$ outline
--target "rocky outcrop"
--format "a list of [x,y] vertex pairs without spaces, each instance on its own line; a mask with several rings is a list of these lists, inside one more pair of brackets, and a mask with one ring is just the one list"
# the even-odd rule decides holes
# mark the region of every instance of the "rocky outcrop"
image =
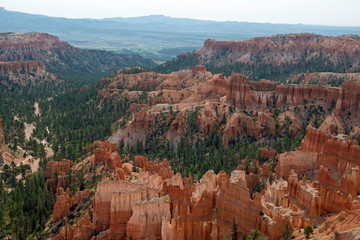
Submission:
[[1,35],[0,38],[0,47],[4,50],[0,56],[0,61],[19,61],[31,59],[31,60],[36,59],[39,54],[43,51],[51,51],[57,48],[62,48],[69,45],[67,42],[60,41],[58,37],[50,35],[46,33],[11,33],[13,34]]
[[5,62],[1,62],[0,60],[0,74],[3,74],[26,73],[24,72],[28,73],[37,72],[38,70],[43,71],[45,71],[45,66],[43,62],[39,61],[21,61]]
[[[340,212],[342,210],[350,210],[358,207],[358,198],[357,194],[359,186],[358,182],[359,176],[357,152],[360,148],[356,142],[346,136],[338,137],[322,132],[313,128],[308,127],[306,135],[299,150],[288,153],[281,154],[279,157],[279,162],[276,168],[276,173],[281,177],[287,177],[289,173],[288,182],[289,183],[288,192],[296,202],[296,206],[300,207],[305,210],[309,206],[310,215],[316,214],[317,216]],[[308,175],[313,178],[316,176],[316,180],[312,182],[303,179],[299,181],[296,173],[303,175]]]
[[145,59],[139,56],[131,55],[124,55],[116,54],[104,51],[81,49],[72,46],[68,43],[60,40],[58,37],[47,34],[47,33],[32,32],[30,33],[4,33],[0,34],[0,61],[40,61],[45,64],[47,71],[54,73],[60,73],[65,72],[70,73],[80,73],[84,74],[88,73],[101,72],[116,68],[127,67],[136,65],[141,66],[145,65],[150,66],[155,64],[151,60]]
[[73,173],[69,175],[69,171],[73,163],[71,160],[63,159],[59,162],[55,161],[52,161],[48,162],[47,167],[44,173],[45,178],[49,180],[52,187],[53,192],[56,192],[59,187],[63,188],[67,188],[70,184],[76,181],[76,177]]
[[135,156],[135,165],[141,168],[142,168],[143,171],[146,171],[150,173],[156,173],[164,180],[172,177],[173,176],[173,172],[167,160],[166,159],[163,161],[162,162],[150,161],[144,157],[142,156]]
[[51,179],[55,177],[55,173],[61,174],[62,173],[67,174],[73,164],[72,160],[62,159],[63,160],[59,162],[55,161],[52,161],[48,162],[46,169],[44,174],[45,178]]
[[[334,136],[310,127],[308,127],[306,136],[303,140],[300,148],[298,151],[281,154],[279,157],[279,163],[275,172],[281,176],[286,176],[291,169],[295,169],[296,172],[302,174],[310,170],[319,169],[321,165],[325,166],[332,171],[336,172],[337,176],[341,176],[346,175],[350,177],[354,183],[357,183],[359,178],[358,169],[360,160],[359,157],[360,148],[357,142],[351,138],[344,135],[342,136]],[[357,184],[357,188],[359,188],[359,184]]]
[[322,85],[341,86],[342,82],[347,81],[353,82],[360,83],[360,73],[345,73],[325,72],[308,72],[304,73],[300,73],[290,77],[289,80],[290,83],[299,84],[303,85],[304,84],[318,84]]
[[225,145],[229,144],[230,141],[236,141],[240,139],[244,136],[258,139],[264,136],[275,136],[275,120],[269,112],[256,112],[257,116],[253,115],[254,116],[249,116],[243,113],[234,114],[229,120],[225,126],[223,132],[222,140]]
[[66,193],[60,186],[57,190],[56,197],[56,201],[53,208],[54,209],[53,214],[53,221],[56,222],[60,220],[64,217],[69,213],[70,208],[77,204],[83,199],[87,198],[91,193],[92,191],[88,189],[86,189],[83,191],[79,191],[71,197],[70,194],[70,190],[71,189],[67,188]]
[[94,227],[98,233],[110,228],[109,236],[113,236],[118,235],[120,240],[124,238],[120,236],[125,236],[126,230],[126,225],[132,214],[134,204],[139,201],[149,200],[157,196],[162,187],[162,178],[157,173],[152,175],[147,174],[145,171],[141,171],[141,173],[137,175],[136,180],[131,182],[125,181],[118,181],[102,182],[98,183],[97,190],[95,194],[93,205],[94,213],[93,218]]
[[311,152],[315,152],[319,154],[315,167],[319,168],[321,165],[325,166],[330,169],[338,172],[341,176],[345,174],[347,175],[351,175],[355,178],[354,183],[357,175],[356,170],[358,168],[360,161],[359,157],[360,149],[357,142],[351,138],[344,135],[342,136],[334,136],[320,131],[313,128],[307,128],[307,133],[302,143],[300,150]]
[[59,234],[55,237],[51,239],[53,240],[66,240],[64,239],[71,240],[89,240],[91,239],[92,231],[92,224],[90,218],[88,214],[85,214],[81,221],[79,222],[79,226],[77,227],[73,227],[72,225],[68,224],[60,230]]
[[106,168],[109,169],[114,170],[122,167],[122,163],[121,158],[117,152],[117,144],[114,144],[107,141],[102,142],[100,141],[96,141],[92,144],[87,146],[87,151],[89,152],[93,151],[94,153],[94,165],[96,165],[99,163],[105,163]]
[[315,61],[320,53],[324,59],[328,60],[336,66],[340,65],[344,61],[349,60],[353,70],[359,67],[359,60],[355,58],[358,56],[360,49],[360,37],[346,36],[328,37],[314,34],[304,33],[302,34],[296,34],[278,35],[266,37],[259,37],[243,41],[217,41],[213,39],[206,40],[202,48],[195,52],[199,57],[200,64],[211,64],[221,66],[226,64],[239,62],[251,65],[268,64],[272,66],[282,66],[290,64],[295,65],[303,61]]
[[205,74],[206,72],[206,67],[204,66],[199,65],[199,66],[192,67],[191,72],[196,74],[199,73]]
[[[360,231],[358,227],[360,224],[360,210],[354,210],[352,211],[346,210],[338,214],[331,216],[314,232],[313,237],[320,239],[340,239],[355,240],[359,238]],[[299,237],[294,239],[300,239]]]
[[318,156],[318,154],[313,152],[303,151],[293,151],[289,152],[278,155],[278,159],[279,161],[275,169],[276,176],[277,175],[281,177],[286,177],[290,174],[291,170],[293,170],[297,173],[303,174],[308,171],[315,169],[316,163]]
[[[280,109],[287,108],[291,106],[298,106],[306,104],[312,101],[322,102],[335,109],[335,114],[338,115],[346,109],[360,106],[360,87],[357,83],[349,82],[344,82],[341,87],[318,86],[314,85],[280,85],[277,83],[273,83],[263,84],[250,81],[240,74],[233,73],[229,79],[228,82],[226,97],[228,103],[233,105],[240,109],[265,109],[268,107],[275,107]],[[220,84],[221,83],[216,83],[218,89]]]
[[128,221],[126,233],[127,239],[162,239],[162,235],[163,229],[162,223],[171,220],[170,206],[170,202],[167,196],[162,198],[153,198],[147,201],[140,201],[135,204],[133,208],[133,213]]
[[260,148],[258,149],[259,153],[259,156],[261,160],[265,160],[271,158],[269,157],[274,157],[276,153],[276,150],[274,149],[264,148]]

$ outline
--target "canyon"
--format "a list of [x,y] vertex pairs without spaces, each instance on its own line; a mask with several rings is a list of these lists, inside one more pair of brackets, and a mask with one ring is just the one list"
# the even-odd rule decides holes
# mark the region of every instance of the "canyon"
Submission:
[[[205,173],[199,181],[195,182],[191,178],[184,178],[179,173],[174,174],[166,160],[159,162],[151,162],[142,156],[135,156],[134,161],[126,163],[113,168],[109,165],[103,165],[103,170],[109,173],[112,177],[99,183],[93,196],[92,219],[86,213],[79,217],[81,223],[78,227],[67,224],[67,239],[77,239],[79,234],[85,239],[91,239],[89,234],[84,237],[81,229],[86,226],[92,234],[92,239],[222,239],[231,233],[231,227],[235,222],[239,235],[247,234],[253,229],[258,229],[270,239],[279,239],[287,222],[293,230],[313,224],[320,224],[314,236],[328,237],[336,228],[339,236],[348,236],[351,240],[358,232],[349,230],[359,226],[355,224],[344,228],[335,218],[358,218],[359,200],[357,193],[359,186],[358,152],[360,148],[355,141],[345,136],[341,137],[325,133],[308,126],[307,133],[298,151],[277,155],[279,162],[275,171],[277,177],[271,182],[267,180],[265,189],[251,195],[249,191],[250,180],[254,170],[246,174],[241,165],[229,175],[222,171],[216,174],[211,170]],[[70,198],[68,189],[66,193],[60,186],[57,191],[57,198],[54,208],[53,220],[57,221],[66,216],[71,206],[90,195],[89,191],[77,193]],[[89,164],[99,166],[103,164],[93,155],[79,165]],[[259,171],[259,176],[267,176],[269,172],[264,164]],[[110,142],[99,143],[101,149],[109,149]],[[64,227],[54,239],[64,239]],[[110,154],[101,156],[102,161],[107,162],[112,158]],[[49,163],[47,173],[53,171],[54,165]]]
[[119,68],[137,65],[140,66],[153,66],[154,64],[151,60],[135,55],[122,55],[104,51],[83,49],[74,47],[68,43],[60,40],[58,37],[46,33],[33,32],[29,33],[0,33],[0,46],[1,50],[0,57],[0,61],[8,63],[2,63],[1,70],[10,73],[6,69],[13,71],[17,71],[17,69],[24,70],[31,73],[34,72],[33,66],[37,64],[41,70],[45,64],[47,72],[58,75],[63,79],[71,82],[71,75],[82,74],[99,74],[99,72],[112,71]]
[[[359,235],[360,211],[360,145],[360,95],[359,68],[360,40],[358,36],[329,37],[312,34],[293,34],[254,38],[246,41],[225,41],[207,40],[202,48],[191,53],[186,53],[160,67],[167,66],[167,70],[159,72],[143,67],[153,65],[148,60],[126,55],[116,55],[93,50],[78,49],[52,35],[36,33],[0,33],[0,81],[5,102],[0,112],[5,122],[0,121],[0,166],[3,162],[8,164],[1,173],[0,202],[0,224],[7,226],[0,233],[0,237],[41,238],[58,240],[83,239],[163,239],[173,240],[246,238],[254,234],[262,235],[271,240],[286,238],[304,240],[305,230],[314,227],[312,237],[320,239],[357,239]],[[37,172],[31,174],[21,162],[37,154]],[[110,71],[139,63],[139,66],[117,70],[93,85],[84,72],[97,79]],[[24,101],[8,101],[24,93]],[[82,76],[72,83],[66,77]],[[47,157],[45,147],[41,143],[54,151]],[[14,111],[18,109],[18,115],[9,117]],[[177,67],[188,68],[172,72]]]
[[191,111],[198,109],[196,125],[198,131],[197,136],[211,134],[216,124],[220,125],[220,132],[222,136],[222,142],[227,145],[231,141],[246,137],[258,139],[265,137],[271,138],[285,131],[287,127],[292,135],[296,136],[304,126],[318,124],[320,129],[329,133],[344,133],[345,129],[349,130],[351,135],[357,135],[356,127],[359,123],[357,111],[360,103],[360,88],[357,82],[349,81],[343,82],[340,87],[333,87],[326,85],[309,85],[283,84],[266,80],[252,81],[240,74],[234,73],[229,77],[208,72],[204,66],[197,66],[190,71],[183,70],[169,74],[161,74],[153,72],[147,72],[129,75],[117,72],[110,77],[101,79],[104,88],[98,91],[98,97],[103,101],[110,98],[125,98],[136,99],[142,97],[146,88],[145,104],[133,104],[128,111],[132,116],[125,126],[122,127],[108,140],[113,143],[124,141],[125,147],[127,144],[134,145],[139,141],[145,143],[146,137],[159,122],[167,121],[170,127],[163,135],[163,138],[176,148],[181,137],[186,131],[185,119]]

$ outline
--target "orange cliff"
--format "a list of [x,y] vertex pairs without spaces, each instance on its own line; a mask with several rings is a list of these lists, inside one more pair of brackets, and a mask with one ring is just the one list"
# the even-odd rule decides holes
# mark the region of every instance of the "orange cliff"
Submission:
[[[226,96],[227,102],[241,109],[254,109],[258,108],[265,109],[268,107],[281,109],[285,107],[303,105],[312,101],[318,101],[323,102],[333,107],[337,107],[335,112],[338,116],[343,110],[355,107],[360,107],[360,84],[349,82],[344,82],[341,87],[318,86],[312,85],[281,85],[275,82],[268,82],[264,81],[259,83],[246,79],[240,74],[233,73],[226,84],[228,84]],[[215,86],[221,85],[218,79]]]
[[241,233],[247,233],[251,230],[257,228],[272,239],[276,239],[281,236],[281,230],[286,222],[286,217],[275,217],[270,221],[259,215],[266,205],[262,202],[263,194],[255,194],[253,199],[251,199],[244,172],[237,170],[233,172],[230,178],[222,171],[216,176],[212,171],[208,171],[198,183],[192,183],[192,179],[182,178],[179,174],[173,175],[166,161],[158,163],[149,161],[137,155],[135,163],[143,169],[138,173],[131,173],[137,176],[130,181],[118,181],[102,182],[98,184],[93,203],[93,228],[97,235],[94,239],[144,239],[148,237],[156,239],[223,239],[229,232],[234,218]]
[[2,74],[9,73],[7,74],[14,73],[20,73],[24,72],[28,73],[35,72],[39,70],[41,71],[45,71],[45,66],[43,62],[39,61],[19,61],[5,62],[1,62],[0,60],[0,74]]
[[[179,239],[207,239],[220,240],[229,234],[234,220],[237,226],[239,234],[247,234],[253,229],[259,229],[261,233],[271,239],[279,239],[287,221],[294,228],[302,228],[315,222],[314,216],[322,216],[332,213],[337,213],[342,210],[351,211],[360,207],[353,175],[341,175],[339,171],[332,167],[317,166],[319,157],[324,151],[326,144],[336,137],[323,134],[317,130],[308,127],[306,136],[303,141],[301,150],[297,150],[290,160],[280,158],[276,171],[282,172],[281,168],[294,163],[307,161],[306,153],[311,154],[309,167],[317,168],[317,173],[312,181],[297,177],[309,171],[306,164],[298,168],[298,173],[289,170],[286,176],[287,180],[281,179],[266,183],[265,189],[260,193],[255,193],[251,196],[249,187],[253,186],[253,178],[241,170],[234,170],[229,177],[225,172],[220,172],[216,175],[213,171],[206,172],[199,182],[193,183],[191,178],[183,178],[179,173],[174,175],[167,161],[159,162],[151,162],[141,156],[136,156],[134,163],[138,171],[128,173],[132,177],[107,181],[98,183],[93,202],[92,222],[85,216],[82,221],[86,223],[84,229],[91,229],[95,239],[144,239],[149,238],[174,240]],[[86,195],[80,192],[70,198],[69,191],[65,192],[59,187],[54,211],[54,221],[63,218],[72,206]],[[74,236],[81,234],[79,228],[68,225],[68,239],[78,239]],[[267,176],[269,168],[265,165],[260,168],[259,176]],[[273,155],[274,151],[261,149],[265,157]],[[98,145],[111,147],[110,143],[103,143],[99,142]],[[63,236],[65,230],[61,229],[58,237]],[[346,153],[345,149],[339,152],[338,157],[341,158],[340,154]]]
[[[219,74],[213,75],[203,66],[196,66],[192,71],[186,70],[165,74],[150,72],[128,75],[118,72],[101,81],[108,83],[98,93],[101,100],[117,95],[133,99],[142,96],[144,88],[149,90],[147,94],[148,104],[132,105],[130,112],[132,117],[125,126],[121,128],[108,140],[113,143],[118,143],[123,140],[125,146],[135,144],[139,142],[144,144],[146,140],[146,135],[152,127],[157,124],[157,120],[163,122],[162,115],[173,112],[177,113],[176,118],[168,117],[171,126],[164,135],[174,149],[176,149],[181,137],[185,131],[184,118],[189,109],[201,108],[197,117],[197,125],[200,134],[212,133],[217,120],[219,125],[223,143],[227,144],[244,136],[255,138],[272,137],[276,135],[276,125],[274,109],[280,109],[279,119],[280,124],[279,133],[285,131],[282,127],[289,116],[292,123],[289,128],[291,136],[297,135],[302,125],[301,119],[306,119],[304,115],[308,113],[308,106],[315,106],[321,109],[325,109],[325,114],[331,115],[331,120],[339,122],[338,116],[351,111],[351,120],[357,120],[357,110],[360,105],[360,85],[350,82],[346,82],[340,87],[336,87],[309,85],[282,84],[268,80],[252,81],[238,73],[233,73],[229,78]],[[328,130],[334,132],[335,125],[331,124]],[[219,121],[225,117],[227,121]],[[344,129],[341,125],[338,129]]]
[[42,52],[65,47],[70,46],[67,42],[60,41],[58,37],[50,35],[46,33],[11,33],[9,34],[4,34],[0,35],[0,48],[4,50],[2,52],[0,55],[0,61],[23,61],[29,59],[34,59]]
[[358,169],[360,162],[360,148],[357,142],[351,138],[344,135],[338,136],[331,135],[311,127],[307,127],[307,133],[302,142],[299,150],[297,151],[282,154],[279,158],[279,163],[277,167],[276,172],[278,175],[283,176],[289,173],[292,167],[299,173],[303,174],[307,171],[314,169],[318,169],[322,165],[337,172],[340,176],[344,175],[351,175],[356,183],[358,179]]
[[92,144],[92,145],[88,146],[88,150],[90,151],[90,149],[95,148],[94,153],[94,165],[98,164],[100,162],[104,162],[108,168],[112,169],[121,168],[122,166],[122,162],[120,157],[118,153],[117,152],[117,145],[106,141],[107,142],[101,142],[97,141]]
[[351,64],[349,68],[354,72],[359,66],[359,61],[358,56],[360,49],[360,38],[356,36],[345,35],[333,37],[323,36],[315,34],[305,33],[299,34],[282,34],[264,37],[258,37],[242,41],[217,41],[213,39],[209,39],[205,41],[203,47],[193,53],[199,58],[201,64],[214,63],[218,66],[222,66],[231,63],[245,63],[251,65],[267,64],[276,67],[283,65],[295,65],[302,61],[305,57],[306,62],[316,59],[321,52],[323,58],[327,59],[336,66],[343,64],[344,55],[350,59]]
[[[300,205],[305,208],[307,204],[311,204],[313,209],[312,212],[318,215],[322,215],[330,213],[336,213],[343,209],[350,210],[357,207],[359,200],[357,194],[359,190],[359,156],[360,148],[356,142],[345,136],[338,137],[325,133],[308,126],[306,135],[299,150],[288,153],[281,154],[279,157],[279,162],[275,170],[277,175],[287,177],[290,172],[288,180],[290,187],[290,193],[299,202],[304,198],[296,195],[300,193],[295,189],[302,189],[312,195],[315,200],[305,202]],[[303,175],[315,176],[317,178],[313,183],[303,180],[298,182],[296,173]],[[306,185],[308,187],[300,187]]]
[[64,189],[60,187],[57,190],[56,197],[56,201],[54,205],[53,219],[54,223],[60,220],[64,217],[66,216],[70,209],[72,207],[78,203],[82,200],[88,197],[92,192],[91,190],[87,189],[83,191],[79,191],[75,194],[72,196],[70,196],[70,190],[68,187],[65,193]]
[[49,179],[53,192],[56,192],[58,187],[66,188],[67,186],[67,180],[70,176],[71,183],[72,182],[76,181],[76,178],[74,174],[72,174],[69,176],[67,176],[71,167],[73,166],[73,162],[71,160],[63,159],[60,162],[56,161],[52,161],[48,162],[46,169],[44,173],[45,178]]

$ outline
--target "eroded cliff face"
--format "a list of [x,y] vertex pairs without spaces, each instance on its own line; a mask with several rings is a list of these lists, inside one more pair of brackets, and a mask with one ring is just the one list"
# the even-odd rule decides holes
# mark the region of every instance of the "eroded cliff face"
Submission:
[[66,46],[70,46],[67,42],[60,41],[58,37],[50,35],[46,33],[14,33],[10,34],[0,34],[0,48],[5,49],[0,56],[0,61],[14,61],[35,60],[42,51],[51,51],[57,48],[61,48]]
[[[214,132],[215,126],[219,126],[218,130],[222,137],[222,141],[225,145],[243,138],[259,139],[264,137],[270,139],[278,135],[298,136],[304,127],[308,125],[312,126],[319,125],[320,129],[328,133],[344,133],[346,128],[355,133],[355,127],[360,124],[357,112],[360,102],[360,87],[355,81],[342,83],[341,87],[336,87],[313,85],[282,84],[266,80],[252,81],[240,74],[234,73],[228,78],[220,74],[213,75],[202,66],[196,66],[191,71],[184,70],[167,74],[160,74],[152,72],[147,72],[136,74],[125,74],[120,71],[114,73],[111,77],[102,79],[105,88],[98,92],[99,98],[104,101],[111,96],[117,96],[141,100],[142,104],[133,104],[129,111],[130,119],[119,119],[123,126],[108,140],[114,144],[123,141],[125,146],[139,143],[146,144],[149,136],[154,136],[157,128],[165,129],[161,137],[163,142],[170,142],[172,148],[176,149],[182,136],[187,132],[189,115],[196,110],[198,119],[191,127],[197,129],[195,137],[201,138]],[[163,127],[166,122],[171,127]]]
[[[95,154],[80,164],[83,168],[88,162],[109,175],[102,182],[98,183],[90,210],[92,218],[84,215],[78,227],[73,224],[67,224],[67,235],[68,239],[125,239],[207,239],[220,240],[230,234],[233,221],[237,226],[239,235],[247,234],[253,229],[258,229],[270,239],[279,239],[287,222],[293,229],[302,228],[315,223],[321,225],[315,233],[319,236],[324,236],[334,229],[336,223],[334,219],[352,217],[356,218],[356,211],[360,208],[358,192],[357,143],[346,136],[334,136],[309,127],[299,150],[279,155],[276,176],[270,183],[268,164],[257,164],[257,170],[251,167],[247,175],[242,164],[229,175],[221,171],[217,174],[210,170],[197,182],[193,182],[192,178],[184,178],[178,173],[174,175],[167,161],[152,162],[141,156],[134,156],[133,165],[124,162],[121,167],[112,168],[110,164],[104,164],[100,161],[95,161]],[[53,217],[54,221],[62,220],[72,207],[91,194],[91,191],[85,190],[70,197],[70,191],[58,188]],[[94,149],[116,149],[116,145],[106,142],[97,142],[89,146],[89,150]],[[263,148],[260,152],[264,160],[275,155],[274,150]],[[255,182],[266,181],[264,190],[260,192],[252,192]],[[63,239],[65,231],[63,227],[53,239]],[[46,175],[52,175],[50,169],[60,168],[51,163]],[[356,225],[349,227],[340,226],[342,231],[353,229]],[[329,213],[337,217],[327,217]]]
[[225,64],[239,62],[252,65],[259,64],[267,64],[277,66],[290,64],[295,65],[303,61],[310,62],[319,58],[320,52],[323,59],[328,60],[336,66],[341,64],[341,61],[350,60],[352,69],[354,70],[359,67],[359,61],[356,56],[358,56],[360,49],[360,41],[359,37],[348,36],[328,37],[314,34],[305,33],[299,34],[276,35],[268,37],[259,37],[243,41],[217,41],[213,39],[206,40],[202,48],[195,52],[199,57],[200,63],[205,65],[211,63],[217,66],[221,66]]
[[[273,237],[269,239],[277,239],[281,234],[280,230],[285,223],[284,218],[273,218],[270,222],[258,214],[264,210],[263,198],[265,193],[255,194],[251,199],[245,172],[241,170],[235,170],[230,177],[223,171],[216,175],[213,171],[208,171],[198,183],[193,183],[192,178],[184,178],[179,174],[173,175],[167,161],[159,162],[151,162],[141,156],[135,156],[135,164],[140,172],[131,172],[126,174],[125,180],[118,179],[100,182],[97,186],[93,201],[91,222],[85,215],[78,228],[71,224],[67,224],[67,239],[76,239],[81,236],[85,239],[90,239],[91,235],[96,239],[222,239],[230,233],[230,229],[234,219],[241,233],[247,233],[254,228],[261,229],[262,233]],[[70,190],[65,191],[58,187],[57,200],[54,206],[53,220],[57,221],[65,217],[71,208],[81,200],[89,196],[91,192],[79,192],[70,198]],[[63,227],[54,239],[63,239],[65,232]],[[87,234],[82,229],[88,229],[92,234]]]
[[[141,57],[136,55],[121,55],[105,51],[82,49],[71,46],[69,43],[59,40],[58,36],[53,36],[46,33],[33,32],[29,33],[0,33],[0,46],[1,50],[0,55],[0,61],[7,62],[18,62],[31,61],[40,61],[44,63],[48,72],[59,74],[82,74],[83,76],[91,73],[98,72],[98,73],[115,69],[137,65],[138,66],[151,66],[155,65],[153,61]],[[52,76],[49,73],[48,77]],[[25,75],[29,78],[31,76]]]
[[360,73],[344,73],[322,72],[314,72],[316,73],[311,72],[312,73],[308,72],[304,73],[300,73],[290,77],[289,80],[290,83],[299,84],[317,84],[326,85],[337,86],[341,86],[342,82],[348,81],[351,82],[360,83]]
[[56,192],[59,187],[64,188],[68,187],[67,186],[67,182],[70,184],[75,181],[76,181],[76,178],[74,174],[69,173],[69,171],[72,165],[73,165],[73,161],[65,159],[61,159],[63,160],[59,162],[55,161],[52,161],[48,162],[47,167],[44,173],[45,178],[49,179],[53,192]]
[[68,213],[71,207],[72,207],[77,204],[82,200],[88,197],[92,192],[91,190],[87,189],[83,190],[85,191],[80,191],[76,192],[73,196],[70,196],[70,190],[68,187],[65,192],[64,190],[61,186],[57,190],[56,197],[56,201],[53,208],[54,209],[53,216],[53,221],[56,222],[60,220],[65,217]]
[[41,84],[47,82],[51,82],[55,84],[62,82],[57,76],[46,71],[44,63],[40,61],[16,61],[4,62],[0,61],[0,74],[3,80],[1,82],[2,85],[7,85],[11,83],[14,84],[24,85],[31,84],[36,85]]

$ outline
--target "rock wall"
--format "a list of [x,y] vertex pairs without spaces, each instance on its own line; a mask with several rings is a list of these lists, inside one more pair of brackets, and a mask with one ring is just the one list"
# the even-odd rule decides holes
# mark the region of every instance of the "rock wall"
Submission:
[[[226,98],[228,103],[235,106],[240,109],[265,109],[268,107],[274,107],[282,109],[286,107],[303,105],[312,101],[319,101],[336,108],[335,114],[339,115],[343,111],[347,109],[360,106],[360,87],[357,83],[349,82],[344,82],[341,87],[336,87],[309,85],[281,85],[275,82],[270,83],[265,81],[255,82],[251,81],[240,74],[233,73],[228,80]],[[214,83],[217,89],[221,89],[221,81],[217,80]]]
[[308,127],[306,135],[302,142],[300,150],[310,152],[314,152],[318,153],[318,157],[316,161],[315,167],[318,168],[322,165],[327,167],[332,171],[336,171],[340,176],[347,175],[351,175],[353,181],[357,184],[357,188],[359,188],[358,177],[358,171],[360,160],[360,148],[358,145],[357,141],[355,141],[351,138],[344,135],[338,136],[334,136],[315,129]]
[[45,66],[43,62],[39,61],[19,61],[5,62],[1,62],[0,60],[0,74],[8,74],[19,73],[17,74],[24,72],[28,73],[32,73],[40,70],[41,71],[45,72]]
[[62,159],[63,160],[59,162],[55,161],[52,161],[48,162],[46,169],[44,174],[45,178],[49,179],[53,179],[55,176],[55,172],[57,172],[60,174],[62,173],[67,174],[73,164],[72,160]]
[[360,50],[360,37],[344,36],[330,37],[306,33],[301,34],[295,34],[277,35],[266,37],[259,37],[243,41],[217,41],[213,39],[206,40],[202,48],[196,51],[195,54],[199,55],[200,64],[212,64],[216,63],[218,67],[226,64],[238,62],[251,65],[268,64],[272,66],[289,65],[295,65],[302,61],[305,56],[305,61],[314,61],[318,59],[320,52],[322,57],[328,60],[336,66],[342,64],[343,61],[350,60],[352,68],[356,69],[359,65],[359,61],[357,58]]
[[206,72],[206,67],[204,66],[199,65],[199,66],[192,67],[191,72],[194,73],[200,73],[205,74]]
[[57,190],[56,197],[56,201],[54,205],[53,217],[53,221],[56,222],[60,220],[67,215],[71,207],[78,203],[83,199],[84,199],[89,196],[92,192],[91,190],[87,189],[83,191],[79,191],[71,197],[70,194],[70,190],[71,189],[67,188],[66,193],[60,186]]
[[0,55],[0,61],[19,61],[30,60],[34,59],[43,51],[50,51],[57,48],[61,48],[65,46],[69,46],[69,44],[65,42],[60,41],[58,37],[50,35],[46,33],[11,33],[13,34],[0,35],[0,48],[4,50],[2,52]]

